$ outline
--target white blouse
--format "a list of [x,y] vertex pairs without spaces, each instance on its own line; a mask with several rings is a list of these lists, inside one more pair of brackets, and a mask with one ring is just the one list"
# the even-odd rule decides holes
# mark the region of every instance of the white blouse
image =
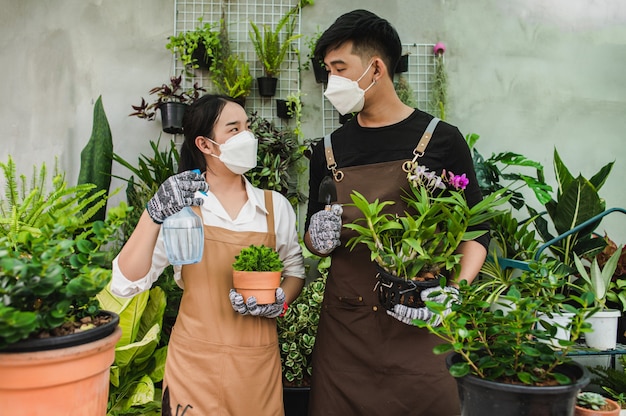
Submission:
[[[239,232],[267,232],[267,226],[266,217],[268,213],[264,205],[264,191],[251,185],[246,178],[245,185],[248,199],[235,220],[230,218],[219,201],[210,190],[204,195],[197,192],[195,197],[201,197],[205,202],[200,206],[203,218],[204,224]],[[283,276],[291,276],[304,279],[305,275],[304,263],[296,226],[296,217],[292,206],[284,196],[272,190],[277,251],[284,264]],[[118,256],[113,260],[111,288],[112,293],[121,297],[131,297],[150,288],[169,264],[165,251],[163,239],[160,231],[153,254],[151,267],[148,273],[142,278],[136,281],[131,281],[126,278],[121,271],[118,264]],[[184,285],[181,275],[181,266],[174,266],[174,278],[179,287],[184,289]]]

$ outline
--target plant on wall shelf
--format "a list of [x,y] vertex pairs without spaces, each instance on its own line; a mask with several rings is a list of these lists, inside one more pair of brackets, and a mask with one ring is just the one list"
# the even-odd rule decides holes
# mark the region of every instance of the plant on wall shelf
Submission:
[[173,134],[182,133],[182,116],[187,105],[196,101],[206,89],[198,85],[197,81],[191,88],[184,89],[182,85],[182,75],[170,77],[170,83],[152,88],[149,92],[150,95],[156,95],[157,99],[149,103],[142,97],[140,105],[131,105],[134,111],[129,115],[148,120],[154,120],[156,116],[156,109],[160,110],[163,128],[163,131]]
[[248,63],[238,54],[231,51],[229,36],[224,16],[221,18],[219,28],[219,35],[220,45],[219,52],[214,58],[210,69],[212,80],[218,92],[220,93],[242,101],[250,94],[253,80]]
[[443,56],[446,49],[445,44],[439,42],[433,46],[433,51],[435,55],[435,70],[432,89],[431,91],[432,97],[431,104],[433,113],[438,115],[440,119],[445,120],[447,100],[447,75],[445,69]]
[[394,83],[394,86],[399,99],[405,104],[413,108],[418,107],[414,97],[414,92],[405,76],[399,75]]
[[[295,19],[297,8],[293,8],[281,18],[273,31],[269,25],[263,25],[263,33],[259,28],[252,20],[250,23],[252,30],[249,34],[252,43],[257,56],[264,70],[265,76],[257,79],[259,86],[259,91],[261,96],[273,96],[276,90],[277,76],[281,70],[281,66],[293,42],[301,36],[300,34],[294,34],[296,19]],[[284,36],[280,36],[284,28],[285,32]]]
[[220,47],[219,33],[215,29],[216,25],[211,23],[203,23],[203,19],[201,16],[198,20],[199,25],[196,29],[170,36],[166,48],[179,57],[184,67],[196,69],[201,67],[209,68]]

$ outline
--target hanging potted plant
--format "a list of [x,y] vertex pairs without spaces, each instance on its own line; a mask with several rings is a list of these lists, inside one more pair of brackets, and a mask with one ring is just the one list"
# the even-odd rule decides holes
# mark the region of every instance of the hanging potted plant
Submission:
[[210,68],[212,81],[215,86],[218,93],[226,95],[239,101],[242,106],[245,106],[245,100],[251,91],[253,80],[248,63],[239,54],[231,52],[229,36],[224,18],[220,19],[220,30],[219,32],[220,46],[218,55],[216,55]]
[[108,267],[113,257],[106,247],[118,241],[119,229],[126,219],[127,208],[125,203],[109,209],[105,220],[94,220],[93,215],[108,202],[104,190],[93,193],[94,184],[68,186],[63,174],[55,172],[50,193],[46,191],[47,178],[45,164],[30,183],[23,175],[18,182],[14,162],[10,157],[8,163],[0,165],[6,181],[5,199],[0,199],[0,324],[0,406],[5,414],[47,414],[52,410],[58,414],[106,415],[109,369],[114,357],[115,344],[122,334],[118,326],[119,317],[114,313],[101,310],[95,296],[109,283],[111,273]]
[[328,79],[328,72],[322,60],[314,56],[314,52],[316,44],[318,40],[322,33],[318,28],[315,34],[305,39],[305,43],[309,50],[307,57],[307,61],[301,67],[306,70],[312,69],[313,70],[316,83],[327,83]]
[[[294,19],[297,8],[293,8],[280,19],[273,31],[269,25],[263,25],[263,34],[255,23],[251,21],[250,23],[252,30],[249,34],[252,43],[257,56],[263,68],[265,76],[257,78],[259,89],[259,94],[264,97],[269,97],[275,95],[278,80],[277,76],[280,72],[282,64],[293,42],[302,35],[294,35],[296,20]],[[285,30],[284,36],[280,36],[283,30]]]
[[[446,360],[450,373],[456,378],[463,416],[502,414],[509,416],[535,414],[573,415],[577,393],[590,382],[590,376],[585,367],[573,361],[570,355],[582,333],[589,331],[589,324],[584,321],[594,297],[590,292],[575,296],[565,289],[569,284],[565,274],[560,274],[559,262],[553,259],[548,261],[530,262],[528,270],[512,278],[511,287],[503,298],[510,304],[506,310],[492,309],[486,299],[490,295],[475,284],[460,283],[458,299],[448,298],[442,302],[426,300],[426,305],[436,316],[429,322],[414,320],[415,325],[426,328],[444,342],[434,348],[435,354],[448,354]],[[539,315],[549,316],[561,310],[567,310],[573,314],[573,318],[566,326],[572,337],[568,340],[553,340],[559,326],[540,319]]]
[[254,296],[259,304],[267,304],[274,303],[276,299],[275,294],[276,289],[280,286],[283,264],[278,254],[275,249],[263,245],[259,246],[251,245],[248,247],[243,248],[235,258],[233,265],[233,286],[243,297],[245,302],[250,296]]
[[402,54],[399,60],[396,65],[395,71],[393,71],[397,74],[403,73],[408,71],[409,65],[409,58],[410,52],[407,52]]
[[148,104],[142,96],[140,105],[131,105],[134,111],[129,115],[148,120],[154,120],[156,117],[156,110],[160,110],[163,131],[172,134],[178,134],[182,133],[182,120],[186,107],[197,100],[206,89],[199,86],[197,82],[191,88],[185,89],[182,86],[182,75],[170,77],[170,83],[152,88],[149,92],[150,95],[156,95],[158,99]]
[[412,307],[424,307],[420,294],[423,289],[436,286],[449,275],[454,274],[460,263],[461,255],[455,252],[461,242],[475,239],[487,231],[468,231],[468,227],[482,223],[500,214],[494,208],[506,202],[503,189],[487,196],[471,208],[462,193],[468,183],[467,176],[446,172],[439,176],[414,161],[405,164],[410,189],[403,198],[408,207],[404,215],[391,214],[386,208],[395,203],[391,201],[368,201],[356,191],[351,194],[353,205],[364,215],[352,223],[343,225],[357,233],[347,243],[347,247],[353,248],[358,244],[365,244],[371,252],[371,259],[376,263],[378,283],[377,288],[381,305],[391,311],[397,303]]
[[165,47],[178,57],[185,68],[194,69],[200,68],[209,69],[212,63],[214,56],[216,56],[220,47],[219,32],[215,29],[217,25],[209,23],[203,23],[203,17],[199,17],[198,22],[199,26],[193,30],[179,33],[170,37]]

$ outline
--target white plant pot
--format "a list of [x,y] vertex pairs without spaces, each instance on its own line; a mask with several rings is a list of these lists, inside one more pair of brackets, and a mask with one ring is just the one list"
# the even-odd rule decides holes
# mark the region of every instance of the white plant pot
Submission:
[[[551,341],[551,345],[556,348],[561,348],[561,347],[558,341],[563,340],[569,341],[571,336],[569,328],[574,314],[569,312],[562,312],[559,314],[554,313],[552,318],[546,315],[542,314],[538,316],[539,319],[550,323],[557,326],[557,331],[554,337]],[[539,322],[539,328],[543,328]]]
[[592,332],[585,333],[585,342],[588,347],[600,350],[608,350],[616,348],[617,338],[617,334],[618,320],[622,313],[618,310],[611,310],[613,309],[600,311],[587,318],[586,321],[591,324]]
[[516,309],[515,308],[515,303],[509,300],[505,299],[501,296],[500,296],[490,305],[490,309],[493,313],[497,310],[501,310],[505,316],[510,310]]

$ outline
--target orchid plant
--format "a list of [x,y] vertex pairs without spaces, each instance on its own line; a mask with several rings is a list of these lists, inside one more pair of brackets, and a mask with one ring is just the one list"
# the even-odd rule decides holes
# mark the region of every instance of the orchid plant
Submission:
[[406,280],[425,280],[439,277],[440,273],[445,270],[455,274],[459,266],[462,255],[456,252],[461,242],[475,239],[486,232],[485,230],[467,230],[471,227],[483,223],[501,213],[493,209],[507,200],[503,190],[492,193],[470,208],[464,196],[464,190],[470,182],[465,174],[458,175],[444,170],[440,176],[414,161],[405,163],[409,188],[403,198],[407,206],[403,216],[386,212],[387,207],[394,204],[394,201],[375,201],[370,203],[363,195],[354,190],[351,196],[354,206],[361,211],[363,217],[343,226],[358,233],[348,241],[347,246],[353,248],[360,243],[365,244],[371,252],[371,259],[387,272]]

